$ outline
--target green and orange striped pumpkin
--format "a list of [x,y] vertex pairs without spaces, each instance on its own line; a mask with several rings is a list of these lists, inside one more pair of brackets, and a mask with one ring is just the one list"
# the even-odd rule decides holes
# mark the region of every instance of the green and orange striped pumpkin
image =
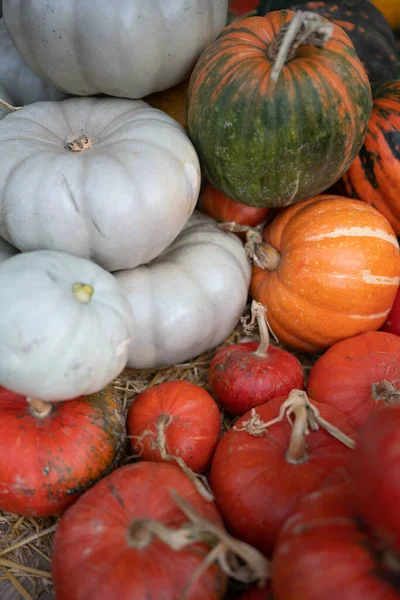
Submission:
[[365,201],[379,210],[389,221],[397,234],[400,235],[400,80],[398,81],[389,81],[376,88],[373,97],[374,103],[366,137],[363,145],[359,154],[350,168],[344,176],[342,182],[347,195]]
[[268,320],[272,329],[280,341],[293,348],[307,352],[320,351],[339,341],[367,331],[376,330],[383,324],[392,306],[400,282],[400,257],[398,241],[388,221],[375,208],[356,200],[331,195],[322,195],[301,202],[282,211],[263,232],[270,264],[266,264],[266,270],[254,267],[251,288],[252,296],[267,308]]
[[348,169],[361,147],[365,135],[372,105],[371,93],[367,76],[346,33],[320,16],[321,26],[333,28],[331,36],[323,48],[306,44],[299,47],[281,71],[276,82],[270,76],[282,34],[296,13],[289,11],[276,11],[264,17],[253,17],[233,23],[224,29],[217,40],[203,52],[192,74],[189,87],[188,128],[190,136],[199,154],[209,181],[229,198],[253,206],[262,207],[285,206],[325,190]]

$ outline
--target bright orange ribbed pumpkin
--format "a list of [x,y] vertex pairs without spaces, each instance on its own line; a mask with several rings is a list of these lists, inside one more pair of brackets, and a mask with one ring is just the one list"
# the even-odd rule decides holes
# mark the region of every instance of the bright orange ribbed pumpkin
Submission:
[[398,241],[390,224],[376,209],[362,202],[337,196],[320,195],[292,206],[282,212],[264,231],[264,240],[271,245],[269,255],[271,259],[270,271],[254,267],[251,290],[253,297],[267,307],[269,323],[281,342],[303,351],[319,351],[332,345],[338,341],[366,331],[376,330],[383,324],[392,306],[400,282],[400,258]]

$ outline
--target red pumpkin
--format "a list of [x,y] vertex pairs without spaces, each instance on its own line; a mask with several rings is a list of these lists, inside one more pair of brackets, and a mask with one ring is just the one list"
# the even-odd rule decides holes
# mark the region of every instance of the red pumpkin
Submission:
[[400,400],[400,338],[389,333],[381,332],[369,332],[339,342],[333,346],[321,357],[317,360],[310,372],[307,387],[307,394],[320,402],[334,406],[350,417],[357,427],[362,426],[369,414],[378,408],[382,403]]
[[232,200],[212,186],[210,183],[206,183],[199,200],[198,209],[205,214],[220,222],[234,222],[241,225],[246,225],[254,227],[262,223],[266,218],[269,212],[269,208],[259,208],[248,206]]
[[344,188],[347,195],[364,201],[378,209],[390,222],[396,234],[400,235],[400,81],[387,81],[378,87],[373,94],[373,108],[369,122],[367,134],[359,154],[343,178]]
[[360,432],[356,450],[353,459],[353,475],[355,486],[356,505],[359,514],[388,547],[400,553],[400,514],[399,510],[400,500],[400,405],[383,408],[370,417]]
[[260,342],[249,342],[233,345],[223,348],[217,352],[210,365],[209,376],[211,393],[228,412],[235,415],[242,415],[253,408],[278,396],[286,395],[293,389],[304,388],[304,374],[301,364],[295,356],[286,351],[269,344],[268,324],[266,320],[265,309],[257,303],[252,304],[253,320],[257,319],[261,338]]
[[381,329],[383,331],[394,334],[400,337],[400,288],[397,293],[391,310],[386,320]]
[[365,203],[336,196],[323,195],[306,200],[288,208],[276,217],[264,232],[264,239],[270,251],[270,264],[265,264],[266,269],[254,267],[251,290],[253,297],[267,308],[268,319],[272,329],[282,343],[302,351],[320,351],[340,340],[348,338],[363,332],[379,329],[389,314],[398,289],[400,277],[400,256],[397,238],[387,220],[377,211]]
[[260,0],[230,0],[229,5],[229,9],[231,13],[237,16],[245,15],[257,9]]
[[271,598],[270,591],[270,587],[266,586],[261,588],[258,586],[254,586],[248,590],[244,595],[240,596],[239,600],[267,600]]
[[125,422],[121,404],[114,389],[110,387],[103,392],[61,403],[50,404],[38,401],[29,404],[24,397],[0,388],[0,510],[30,516],[46,516],[60,514],[70,505],[89,487],[115,467],[121,459],[126,444]]
[[[346,475],[352,451],[324,430],[312,431],[305,440],[308,413],[303,403],[295,411],[295,424],[293,429],[286,418],[270,424],[267,436],[264,424],[276,419],[286,399],[284,395],[254,409],[253,417],[250,412],[240,418],[233,429],[226,433],[218,445],[212,462],[210,480],[216,503],[227,527],[235,536],[254,546],[268,556],[273,551],[278,531],[287,518],[293,513],[299,500],[304,494],[318,489],[327,482]],[[314,406],[319,410],[322,417],[353,439],[356,434],[355,427],[347,417],[332,407],[314,402]]]
[[[53,552],[52,571],[57,600],[86,600],[90,597],[100,600],[146,600],[177,599],[181,597],[191,577],[203,562],[208,550],[207,544],[192,544],[180,551],[173,550],[155,535],[150,534],[143,520],[152,519],[167,527],[177,529],[189,521],[172,497],[169,490],[174,490],[200,514],[218,527],[223,528],[220,516],[213,503],[205,500],[197,493],[193,485],[176,465],[162,463],[140,462],[120,468],[105,478],[80,498],[78,502],[65,513],[55,534]],[[187,600],[218,600],[224,597],[226,586],[226,578],[220,569],[213,564],[191,585]]]
[[204,472],[208,467],[220,436],[221,428],[221,416],[217,405],[213,398],[202,388],[188,382],[179,380],[166,382],[148,389],[137,396],[128,413],[127,424],[132,451],[146,460],[157,461],[165,460],[165,453],[182,458],[188,467],[196,472]]
[[395,582],[395,577],[383,564],[382,555],[375,541],[356,517],[353,507],[353,496],[351,486],[347,485],[332,486],[304,497],[298,505],[295,513],[284,525],[279,535],[272,567],[273,596],[277,600],[400,600],[400,592],[391,582]]

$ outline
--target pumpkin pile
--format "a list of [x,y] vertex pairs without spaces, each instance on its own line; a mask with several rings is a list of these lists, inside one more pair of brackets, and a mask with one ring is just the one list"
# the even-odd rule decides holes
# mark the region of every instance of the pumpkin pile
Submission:
[[[275,600],[399,599],[400,527],[397,512],[400,402],[400,77],[393,30],[399,24],[395,4],[374,1],[216,0],[185,2],[2,0],[0,8],[0,252],[0,510],[34,519],[61,516],[53,541],[52,576],[57,600],[183,599],[190,600]],[[133,384],[143,370],[156,373],[130,403],[119,393],[118,378],[127,376]],[[208,358],[207,382],[193,384],[186,374]],[[180,364],[183,378],[158,382],[157,372]],[[306,373],[299,352],[312,355],[312,368]],[[10,580],[24,597],[30,596],[13,574]]]

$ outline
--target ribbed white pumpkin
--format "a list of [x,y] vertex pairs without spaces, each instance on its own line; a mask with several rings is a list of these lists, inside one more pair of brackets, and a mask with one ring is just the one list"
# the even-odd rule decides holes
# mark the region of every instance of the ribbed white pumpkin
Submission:
[[60,91],[53,86],[40,79],[24,62],[15,47],[7,30],[4,19],[0,19],[0,80],[2,84],[6,86],[16,105],[21,106],[39,101],[44,101],[51,100],[55,101],[64,99],[66,94]]
[[41,249],[59,250],[93,260],[108,270],[132,268],[151,260],[166,248],[183,228],[193,211],[198,197],[201,177],[197,154],[183,128],[166,114],[140,101],[105,98],[74,98],[59,102],[36,103],[9,115],[0,129],[0,236],[22,251]]
[[167,366],[187,360],[218,345],[233,331],[243,311],[247,299],[251,270],[242,244],[236,236],[221,231],[214,220],[195,211],[186,227],[164,253],[147,265],[128,271],[123,271],[115,274],[122,289],[127,296],[133,313],[135,334],[127,365],[134,368],[149,368]]
[[93,262],[54,251],[39,251],[19,254],[2,263],[0,269],[0,385],[21,394],[43,400],[60,401],[100,391],[122,371],[125,366],[132,341],[133,326],[131,310],[114,277]]
[[[11,105],[13,105],[13,101],[7,90],[4,85],[0,84],[0,99],[10,104]],[[4,118],[10,111],[6,108],[5,107],[0,105],[0,120]]]
[[169,88],[186,78],[204,48],[214,40],[226,24],[229,0],[7,0],[3,1],[4,17],[14,42],[25,61],[36,74],[60,88],[74,95],[90,95],[101,92],[113,96],[131,98],[141,98],[153,92]]
[[0,265],[7,259],[18,253],[18,251],[4,240],[0,237]]

